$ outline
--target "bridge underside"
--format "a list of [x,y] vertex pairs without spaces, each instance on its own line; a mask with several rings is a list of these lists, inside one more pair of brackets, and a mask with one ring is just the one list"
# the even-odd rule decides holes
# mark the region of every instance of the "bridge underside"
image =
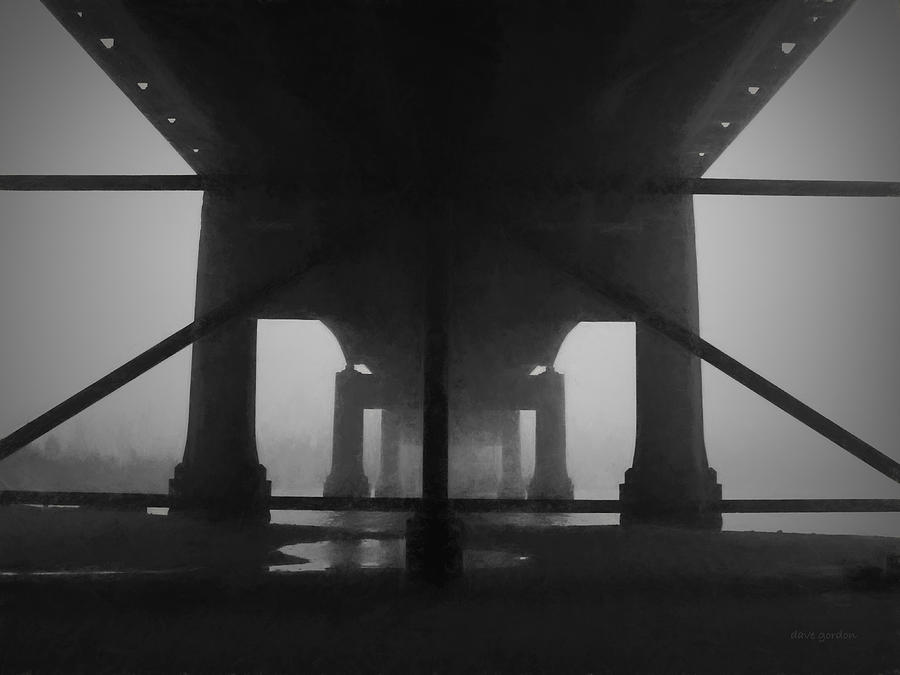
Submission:
[[[690,314],[694,262],[689,198],[647,198],[632,189],[646,179],[699,177],[850,7],[847,0],[743,2],[739,0],[629,0],[615,3],[359,1],[333,3],[242,0],[207,2],[116,0],[42,0],[61,23],[199,175],[244,175],[254,187],[221,190],[206,197],[199,306],[265,280],[331,241],[340,241],[348,253],[259,310],[256,318],[320,318],[334,330],[351,363],[364,362],[410,391],[420,387],[422,291],[425,243],[434,228],[451,229],[454,371],[463,379],[495,380],[498,371],[520,372],[551,361],[563,336],[577,320],[615,320],[621,316],[549,265],[516,248],[515,235],[526,232],[628,284],[645,297]],[[672,282],[681,289],[661,297]]]
[[[628,319],[540,251],[614,280],[696,333],[698,302],[691,195],[644,195],[636,187],[651,178],[689,179],[699,177],[850,7],[846,0],[797,2],[725,0],[627,1],[613,3],[487,2],[139,2],[135,0],[44,0],[45,4],[198,173],[249,178],[205,192],[197,285],[197,316],[288,271],[326,247],[342,250],[291,287],[194,347],[189,428],[185,456],[172,484],[177,509],[229,516],[268,517],[268,482],[258,461],[254,439],[255,319],[318,318],[335,332],[348,359],[348,369],[336,375],[334,464],[325,491],[330,496],[366,497],[372,488],[361,467],[363,409],[385,409],[384,448],[423,418],[423,496],[429,505],[446,501],[449,423],[490,434],[504,446],[503,491],[515,497],[572,498],[572,484],[565,465],[565,385],[559,372],[528,376],[536,365],[551,366],[565,333],[578,322]],[[637,328],[637,438],[634,462],[621,489],[623,521],[664,520],[719,527],[721,490],[704,451],[699,361],[640,323]],[[513,429],[520,409],[537,411],[536,468],[529,486],[522,481]],[[395,467],[386,455],[378,492],[390,496]],[[365,362],[374,375],[360,375],[351,365]]]

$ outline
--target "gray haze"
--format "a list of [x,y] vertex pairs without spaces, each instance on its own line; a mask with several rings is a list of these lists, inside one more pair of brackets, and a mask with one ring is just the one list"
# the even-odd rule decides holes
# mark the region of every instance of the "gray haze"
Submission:
[[[900,356],[897,253],[900,249],[900,200],[697,197],[696,204],[702,335],[893,457],[900,457]],[[1,193],[0,200],[0,432],[6,434],[191,320],[201,196],[181,193]],[[900,4],[893,0],[859,0],[846,18],[706,175],[726,177],[900,180]],[[0,173],[189,173],[188,167],[36,0],[0,0]],[[898,487],[713,369],[704,366],[705,426],[710,462],[717,469],[727,497],[898,497]],[[259,451],[278,492],[317,493],[329,466],[333,373],[344,365],[334,337],[317,322],[260,322],[258,420]],[[634,330],[631,324],[582,324],[567,338],[556,364],[567,376],[569,467],[579,497],[615,498],[634,444]],[[124,459],[133,455],[161,459],[160,473],[133,478],[146,490],[165,490],[163,480],[180,455],[186,426],[189,349],[53,432],[63,449]],[[725,526],[900,534],[898,516],[728,516]],[[367,413],[366,460],[372,481],[376,476],[379,415]],[[526,472],[533,453],[533,415],[526,415],[523,430]]]

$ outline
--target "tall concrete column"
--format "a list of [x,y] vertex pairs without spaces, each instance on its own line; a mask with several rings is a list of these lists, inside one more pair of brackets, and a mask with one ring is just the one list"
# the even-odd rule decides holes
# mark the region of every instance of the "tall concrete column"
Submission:
[[403,491],[399,465],[400,455],[400,446],[403,422],[400,413],[393,409],[386,408],[382,410],[381,433],[381,448],[380,471],[375,490],[375,497],[396,497],[401,496]]
[[370,486],[363,467],[363,443],[365,402],[364,395],[365,384],[361,378],[368,377],[357,372],[349,364],[345,369],[336,373],[335,384],[332,460],[332,468],[325,484],[323,494],[327,497],[368,497],[370,493]]
[[534,499],[573,499],[573,485],[568,475],[566,457],[565,385],[563,375],[548,367],[544,373],[534,376],[533,381],[536,388],[535,464],[533,477],[528,489],[528,497]]
[[[255,432],[256,354],[256,321],[251,319],[240,319],[193,345],[187,441],[183,458],[170,482],[173,512],[196,513],[215,519],[247,519],[268,521],[270,486],[265,469],[258,461]],[[245,227],[241,201],[228,194],[206,193],[202,209],[195,312],[199,316],[241,290]]]
[[501,456],[501,466],[502,472],[500,485],[497,496],[502,499],[522,499],[526,497],[526,487],[522,476],[521,461],[521,446],[519,424],[521,413],[517,410],[501,412],[499,422],[500,426]]
[[439,585],[463,573],[462,541],[463,533],[462,524],[451,512],[449,504],[449,396],[448,385],[450,298],[450,261],[449,246],[452,240],[448,232],[449,223],[434,221],[426,236],[426,261],[423,271],[425,288],[423,334],[423,442],[422,465],[422,506],[406,524],[406,570],[411,577]]
[[[700,361],[648,327],[638,324],[636,328],[636,444],[633,465],[626,471],[624,483],[619,487],[622,506],[621,524],[648,522],[721,529],[721,514],[708,507],[721,499],[721,486],[717,483],[716,474],[708,465],[703,435],[702,397]],[[633,263],[643,270],[643,280],[634,284],[648,302],[697,331],[699,323],[699,309],[692,197],[662,199],[654,218],[646,225],[637,245]]]

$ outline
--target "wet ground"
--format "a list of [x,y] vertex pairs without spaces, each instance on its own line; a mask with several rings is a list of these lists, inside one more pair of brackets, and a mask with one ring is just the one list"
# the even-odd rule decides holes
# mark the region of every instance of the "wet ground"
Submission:
[[166,516],[81,510],[10,507],[0,511],[0,672],[520,672],[900,672],[900,588],[883,574],[886,556],[900,552],[900,540],[890,538],[733,532],[701,533],[659,528],[621,529],[615,526],[572,526],[561,516],[467,517],[466,578],[441,590],[412,583],[403,575],[403,514],[296,514],[266,528],[222,528]]

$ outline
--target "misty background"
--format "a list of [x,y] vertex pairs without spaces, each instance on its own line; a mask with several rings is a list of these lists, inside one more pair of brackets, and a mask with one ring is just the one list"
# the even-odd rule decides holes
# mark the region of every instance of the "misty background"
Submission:
[[[900,459],[900,265],[900,199],[699,197],[695,198],[702,336],[892,457]],[[0,193],[0,435],[12,431],[192,320],[201,198],[200,193]],[[705,175],[712,177],[875,180],[900,180],[900,4],[895,0],[859,0],[846,17]],[[37,0],[0,0],[0,174],[184,174],[192,171]],[[182,452],[187,420],[190,352],[188,348],[0,465],[0,489],[84,489],[162,492]],[[899,497],[900,487],[704,363],[704,407],[707,450],[727,498]],[[319,494],[330,465],[334,373],[345,365],[334,335],[315,321],[260,321],[257,430],[260,455],[277,493]],[[555,364],[566,375],[568,459],[577,497],[614,498],[634,451],[634,328],[632,324],[584,324],[571,331]],[[900,535],[900,514],[726,515],[727,528]],[[377,478],[380,413],[366,411],[366,467],[372,484]],[[522,414],[525,477],[533,464],[533,414]]]

